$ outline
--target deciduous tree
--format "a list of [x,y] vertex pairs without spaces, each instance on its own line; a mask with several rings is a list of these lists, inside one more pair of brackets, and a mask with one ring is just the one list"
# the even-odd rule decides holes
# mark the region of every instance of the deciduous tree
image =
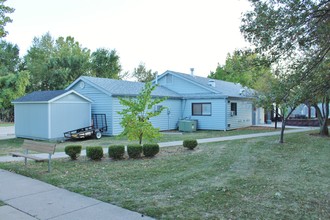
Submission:
[[[272,66],[277,69],[278,76],[284,82],[290,86],[285,92],[279,91],[283,99],[291,97],[292,101],[299,100],[303,101],[309,99],[309,94],[323,94],[323,98],[317,100],[329,100],[329,93],[323,93],[324,88],[329,88],[330,84],[327,80],[330,73],[328,59],[330,51],[330,4],[329,0],[307,0],[303,1],[291,0],[250,0],[253,10],[245,13],[242,19],[241,31],[246,39],[253,44],[258,52],[271,57],[271,61],[276,65]],[[326,66],[325,71],[319,69],[322,66]],[[327,84],[322,87],[323,81]],[[320,123],[323,128],[328,128]],[[313,92],[309,88],[315,88]],[[314,82],[318,82],[316,86]]]
[[226,60],[225,65],[218,65],[215,72],[211,72],[208,77],[211,78],[238,83],[242,85],[250,88],[257,89],[260,85],[263,80],[263,78],[267,78],[272,76],[270,63],[265,56],[262,56],[256,53],[249,49],[243,50],[235,50],[232,54],[228,54]]
[[116,50],[109,50],[104,48],[100,48],[91,54],[91,65],[92,75],[93,75],[97,77],[108,78],[117,79],[121,79],[121,75],[120,74],[122,70],[122,68],[119,61],[120,57],[117,54]]
[[140,82],[149,82],[155,79],[156,75],[158,74],[157,72],[153,72],[150,68],[148,71],[144,63],[140,63],[138,67],[133,69],[135,70],[134,71],[132,75],[134,77]]
[[12,13],[16,10],[12,8],[5,5],[5,2],[8,0],[0,0],[0,38],[5,37],[7,35],[7,31],[5,31],[5,27],[7,23],[11,23],[12,21],[12,19],[6,15]]
[[154,108],[154,106],[164,101],[167,98],[153,98],[151,94],[156,87],[156,85],[152,85],[150,82],[146,83],[144,87],[140,93],[136,98],[119,98],[120,102],[125,108],[121,111],[117,113],[122,115],[122,119],[121,123],[120,123],[124,130],[121,134],[127,136],[129,140],[138,140],[140,145],[144,139],[149,140],[155,139],[160,136],[159,129],[154,127],[153,126],[149,119],[153,117],[158,116],[166,107],[162,107],[156,111]]

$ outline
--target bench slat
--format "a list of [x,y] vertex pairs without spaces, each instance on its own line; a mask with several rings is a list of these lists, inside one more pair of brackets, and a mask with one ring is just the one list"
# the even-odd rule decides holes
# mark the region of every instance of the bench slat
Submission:
[[45,143],[41,142],[37,142],[29,140],[24,140],[24,142],[22,146],[23,149],[26,149],[43,153],[47,153],[54,154],[55,150],[56,144]]
[[48,161],[49,160],[45,158],[41,158],[31,155],[25,154],[14,152],[10,152],[9,154],[13,156],[19,157],[23,157],[27,158],[32,159],[38,162]]

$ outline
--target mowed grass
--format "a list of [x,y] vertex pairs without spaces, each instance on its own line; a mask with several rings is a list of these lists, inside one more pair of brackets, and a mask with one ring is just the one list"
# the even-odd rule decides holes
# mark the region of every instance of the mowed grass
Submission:
[[1,168],[33,177],[60,187],[160,219],[330,219],[330,139],[304,133],[297,133],[285,135],[286,144],[279,144],[277,136],[199,145],[195,150],[191,151],[179,147],[165,148],[154,158],[148,159],[113,161],[106,157],[101,161],[95,162],[82,157],[73,162],[68,159],[54,160],[52,173],[47,173],[47,164],[30,162],[27,169],[21,162],[0,164]]
[[[236,135],[256,133],[266,132],[270,132],[277,131],[273,128],[261,127],[250,127],[229,131],[199,131],[191,133],[171,132],[163,132],[162,137],[153,141],[158,143],[161,142],[175,141],[193,138],[198,139],[205,138],[220,137]],[[56,149],[57,152],[63,152],[66,145],[79,144],[83,146],[83,150],[87,146],[98,146],[107,147],[113,144],[122,144],[137,143],[137,141],[128,141],[126,137],[112,136],[114,137],[104,136],[100,139],[95,139],[91,138],[78,140],[69,140],[62,143],[58,143]],[[18,152],[22,151],[21,147],[23,143],[23,139],[17,138],[16,139],[0,140],[0,156],[6,156],[10,152]]]

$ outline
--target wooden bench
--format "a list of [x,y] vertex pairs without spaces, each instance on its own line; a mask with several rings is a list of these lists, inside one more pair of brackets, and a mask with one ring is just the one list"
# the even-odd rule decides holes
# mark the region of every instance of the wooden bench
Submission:
[[[25,166],[27,166],[27,159],[31,159],[36,161],[37,162],[41,162],[48,161],[48,172],[52,171],[51,170],[51,157],[55,152],[56,144],[45,143],[43,142],[38,142],[30,140],[24,140],[22,147],[25,151],[24,153],[11,152],[10,155],[12,155],[14,157],[24,157],[25,159]],[[40,153],[47,153],[49,154],[48,159],[46,158],[42,158],[34,156],[30,154],[29,155],[29,150],[34,151]]]

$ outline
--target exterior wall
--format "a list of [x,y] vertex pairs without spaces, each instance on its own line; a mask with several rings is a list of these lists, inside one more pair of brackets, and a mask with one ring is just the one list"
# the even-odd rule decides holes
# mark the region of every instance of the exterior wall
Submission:
[[159,116],[151,118],[150,120],[154,127],[158,128],[162,131],[167,130],[172,130],[177,128],[178,126],[178,122],[181,117],[181,100],[174,100],[168,99],[158,105],[161,105],[168,108],[168,109],[163,110]]
[[[252,101],[247,100],[235,99],[229,99],[230,103],[228,103],[227,108],[227,128],[228,130],[251,126],[252,124],[252,117],[253,105]],[[231,104],[232,102],[237,103],[237,115],[231,115]]]
[[[184,100],[182,104],[182,108],[183,114],[182,118],[187,118],[195,120],[198,120],[197,128],[199,129],[212,130],[226,130],[226,115],[225,117],[226,111],[226,99],[196,99],[194,100]],[[192,113],[192,103],[211,103],[211,115],[209,116],[193,116]]]
[[264,108],[257,108],[256,113],[256,125],[260,125],[265,124],[264,119],[264,115],[265,113]]
[[16,137],[35,139],[49,139],[49,131],[48,120],[49,122],[48,113],[48,104],[26,104],[22,103],[20,104],[15,104],[15,131]]
[[86,127],[91,125],[91,104],[85,101],[85,103],[81,102],[75,102],[71,101],[70,103],[57,102],[50,104],[50,135],[50,139],[63,139],[63,133],[67,131],[73,130],[79,128]]
[[72,89],[93,101],[91,104],[91,113],[94,114],[106,114],[108,128],[107,132],[102,133],[105,135],[113,135],[113,127],[114,121],[113,123],[112,106],[113,104],[112,97],[99,90],[92,86],[87,83],[86,82],[84,88],[81,88],[79,84],[80,80],[72,88]]
[[180,94],[192,94],[205,93],[209,93],[211,92],[207,90],[191,83],[176,76],[172,75],[172,83],[166,83],[166,76],[158,80],[158,84],[163,86]]
[[[181,100],[178,100],[168,99],[158,105],[161,105],[169,108],[169,115],[167,110],[163,110],[161,114],[158,116],[150,119],[154,127],[158,127],[161,131],[166,130],[176,129],[178,121],[181,115]],[[123,109],[123,106],[119,103],[119,99],[117,97],[113,97],[113,113],[112,111],[113,119],[113,135],[117,135],[121,133],[123,129],[120,124],[122,116],[117,113]]]

